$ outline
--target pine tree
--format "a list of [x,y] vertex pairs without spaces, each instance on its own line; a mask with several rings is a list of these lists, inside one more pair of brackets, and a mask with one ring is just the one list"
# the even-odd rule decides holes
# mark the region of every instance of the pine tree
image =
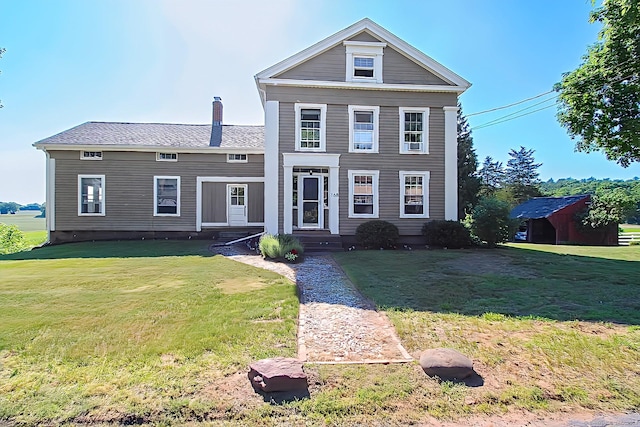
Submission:
[[507,163],[505,171],[505,185],[507,192],[513,199],[516,205],[533,197],[538,197],[542,195],[539,187],[540,183],[538,168],[543,164],[536,163],[532,153],[536,152],[532,149],[528,150],[522,145],[518,151],[512,149],[509,153],[510,158]]
[[473,140],[468,122],[462,112],[461,104],[458,104],[457,127],[457,155],[458,177],[458,219],[464,218],[467,212],[471,210],[478,200],[478,193],[480,189],[480,180],[476,172],[478,165],[477,156],[473,147]]
[[484,195],[490,195],[503,185],[505,172],[502,163],[498,161],[494,161],[491,156],[487,156],[484,161],[478,173],[480,179],[481,189],[481,193]]

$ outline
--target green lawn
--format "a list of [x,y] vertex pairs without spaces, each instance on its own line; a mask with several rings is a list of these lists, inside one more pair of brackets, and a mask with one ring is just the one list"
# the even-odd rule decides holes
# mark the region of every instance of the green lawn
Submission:
[[335,258],[365,294],[383,308],[395,326],[405,348],[416,357],[427,348],[452,347],[470,356],[485,385],[476,388],[427,378],[417,364],[367,365],[305,365],[312,398],[279,406],[269,405],[251,390],[247,378],[247,363],[264,357],[296,355],[297,300],[294,285],[280,276],[209,254],[203,241],[137,241],[66,244],[0,257],[0,421],[0,425],[121,424],[170,425],[205,423],[232,425],[403,425],[452,421],[462,425],[506,414],[512,421],[533,412],[538,419],[552,412],[593,411],[640,411],[640,280],[640,247],[600,248],[515,244],[493,250],[386,251],[356,251],[336,254]]
[[[514,244],[493,250],[389,251],[362,251],[337,254],[336,258],[361,291],[384,309],[394,324],[406,349],[415,355],[428,348],[447,347],[458,349],[473,359],[477,372],[485,378],[485,386],[476,388],[458,387],[449,400],[439,398],[427,405],[429,414],[445,418],[501,412],[521,408],[531,411],[585,410],[624,411],[640,409],[640,290],[640,247],[581,247]],[[418,405],[423,401],[414,390],[402,399]],[[445,396],[443,389],[434,389],[435,396]],[[412,384],[410,374],[403,383]]]
[[0,223],[4,223],[8,225],[17,225],[23,232],[42,231],[46,231],[46,222],[45,218],[37,218],[42,213],[39,211],[19,211],[15,214],[0,214]]
[[129,423],[135,420],[173,424],[196,418],[202,413],[224,414],[228,409],[223,396],[204,396],[203,389],[213,381],[245,369],[249,362],[266,357],[295,355],[297,306],[295,286],[283,276],[208,254],[206,242],[138,242],[73,244],[46,248],[0,258],[0,301],[0,419],[27,425],[54,424],[87,420]]

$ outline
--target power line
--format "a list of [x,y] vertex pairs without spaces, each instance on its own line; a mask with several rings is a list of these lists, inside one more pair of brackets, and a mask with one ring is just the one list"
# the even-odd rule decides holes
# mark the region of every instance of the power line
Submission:
[[483,114],[499,110],[511,107],[517,105],[521,104],[528,101],[539,98],[550,93],[554,92],[554,90],[551,90],[537,95],[517,102],[502,106],[493,108],[491,109],[478,112],[466,115],[464,116],[468,117],[472,117],[471,116]]
[[526,111],[539,105],[544,104],[550,101],[555,100],[557,99],[558,95],[555,95],[551,97],[514,112],[497,118],[488,122],[478,125],[475,127],[483,127],[486,125],[492,124],[492,123],[500,121],[504,119],[518,114],[522,112]]
[[517,116],[505,119],[504,120],[493,123],[484,124],[474,128],[471,130],[476,130],[488,127],[499,124],[519,118],[537,112],[556,106],[557,102],[554,104],[537,109]]

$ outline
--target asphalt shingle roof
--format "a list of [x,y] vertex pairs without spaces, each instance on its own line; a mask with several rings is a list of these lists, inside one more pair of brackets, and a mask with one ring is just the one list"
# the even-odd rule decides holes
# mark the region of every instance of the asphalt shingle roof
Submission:
[[[211,135],[211,125],[176,124],[139,123],[99,122],[87,122],[38,142],[35,145],[55,144],[60,145],[94,145],[99,146],[110,145],[175,148],[203,148],[209,146]],[[264,148],[264,126],[223,125],[221,148]]]
[[575,195],[577,196],[554,197],[540,197],[531,199],[519,205],[512,210],[510,214],[511,218],[517,218],[538,219],[550,217],[554,213],[562,209],[588,197],[588,195]]

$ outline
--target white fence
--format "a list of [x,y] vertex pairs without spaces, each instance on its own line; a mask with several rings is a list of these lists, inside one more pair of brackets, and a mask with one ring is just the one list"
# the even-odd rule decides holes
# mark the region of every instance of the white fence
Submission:
[[632,241],[640,241],[640,232],[624,232],[618,234],[618,244],[626,246],[630,245],[631,240]]

